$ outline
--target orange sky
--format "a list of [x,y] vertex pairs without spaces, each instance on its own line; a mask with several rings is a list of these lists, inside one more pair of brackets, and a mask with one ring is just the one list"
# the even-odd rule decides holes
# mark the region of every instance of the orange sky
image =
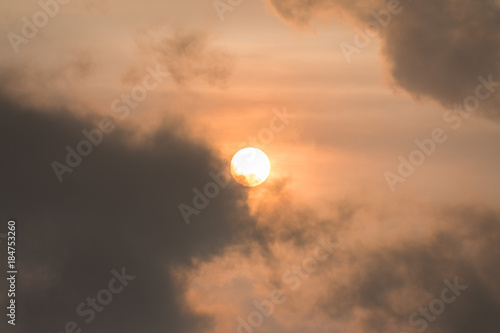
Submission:
[[[5,92],[20,104],[51,114],[63,107],[80,117],[113,117],[112,102],[141,82],[151,66],[164,68],[169,74],[117,127],[132,129],[136,136],[126,139],[141,147],[156,130],[170,130],[203,145],[228,164],[243,141],[264,151],[271,160],[271,176],[262,186],[249,190],[244,202],[261,233],[269,233],[265,246],[257,236],[227,247],[209,259],[192,258],[192,265],[166,263],[166,274],[171,274],[185,289],[181,302],[188,312],[210,317],[212,323],[198,332],[236,332],[237,319],[253,311],[252,301],[268,299],[274,290],[287,288],[281,277],[288,269],[311,255],[317,245],[317,237],[333,237],[340,248],[308,278],[262,326],[258,332],[365,332],[369,321],[384,317],[388,330],[409,330],[406,316],[431,299],[445,278],[452,279],[459,264],[448,267],[432,281],[437,287],[430,288],[415,277],[384,295],[384,307],[376,308],[362,303],[363,286],[353,286],[353,281],[366,282],[368,273],[382,279],[370,258],[375,257],[382,268],[391,271],[385,260],[398,263],[410,248],[440,247],[439,235],[464,227],[464,231],[449,237],[466,262],[485,254],[480,238],[467,228],[457,208],[472,207],[473,214],[499,213],[500,159],[497,150],[500,134],[497,121],[475,114],[455,130],[442,116],[450,110],[445,96],[429,94],[402,71],[390,41],[399,40],[395,31],[384,32],[348,64],[338,44],[352,41],[355,26],[363,24],[363,11],[358,12],[338,0],[332,10],[326,1],[313,1],[319,8],[310,10],[313,24],[303,27],[273,8],[272,2],[244,1],[220,21],[211,1],[160,1],[126,2],[114,0],[70,2],[16,54],[6,38],[1,39],[1,69],[7,76]],[[400,155],[407,159],[417,147],[414,141],[429,139],[436,128],[442,128],[447,138],[404,183],[397,183],[393,192],[387,183],[385,172],[397,173]],[[23,16],[29,16],[41,9],[36,2],[5,0],[0,5],[3,33],[20,32]],[[294,116],[266,143],[257,137],[283,109]],[[469,90],[478,76],[498,72],[492,71],[470,74],[474,82],[457,90],[457,96]],[[411,267],[395,263],[396,276],[406,276]],[[488,274],[478,268],[477,281],[488,281]],[[452,332],[448,327],[435,326],[435,332]],[[380,11],[380,0],[366,3]],[[443,261],[452,261],[443,249]],[[397,19],[394,24],[405,25]]]

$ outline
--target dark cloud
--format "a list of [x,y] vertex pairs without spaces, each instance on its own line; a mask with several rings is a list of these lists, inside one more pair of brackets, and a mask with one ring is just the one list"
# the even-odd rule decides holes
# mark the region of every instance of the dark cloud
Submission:
[[[422,221],[426,228],[439,227],[429,235],[424,237],[417,233],[408,234],[397,241],[374,248],[362,245],[351,251],[344,257],[339,257],[336,266],[343,267],[342,261],[353,262],[356,268],[343,282],[330,281],[327,294],[317,303],[317,311],[324,311],[334,320],[342,322],[351,322],[355,320],[361,322],[363,329],[375,332],[400,331],[416,332],[416,327],[412,327],[408,321],[410,315],[429,305],[433,299],[440,299],[442,289],[446,287],[444,280],[449,280],[452,284],[457,276],[460,285],[466,285],[467,289],[432,322],[428,322],[427,332],[445,332],[464,333],[473,330],[495,333],[500,325],[500,319],[497,314],[500,309],[500,289],[496,282],[500,276],[500,266],[495,262],[500,249],[500,218],[497,214],[468,207],[455,208],[442,208],[426,222]],[[360,313],[366,314],[363,318],[355,318]]]
[[[255,285],[271,282],[274,287],[287,288],[280,279],[285,268],[279,265],[288,259],[298,263],[309,255],[318,237],[329,236],[341,245],[329,261],[321,264],[312,285],[301,290],[322,295],[310,307],[297,296],[289,295],[290,299],[279,311],[286,311],[288,304],[296,304],[294,316],[298,318],[313,312],[324,313],[334,321],[376,332],[412,330],[408,325],[408,316],[441,294],[444,279],[453,280],[456,275],[469,288],[429,327],[427,332],[467,332],[476,327],[486,333],[495,332],[499,325],[500,289],[497,284],[500,272],[496,259],[500,253],[500,218],[494,213],[468,208],[441,208],[422,221],[423,227],[433,232],[420,234],[402,226],[403,231],[396,240],[384,241],[384,232],[365,238],[356,238],[370,223],[381,229],[380,220],[360,220],[359,215],[370,208],[351,200],[332,204],[331,219],[322,219],[309,207],[297,204],[285,180],[269,183],[253,194],[258,203],[254,208],[255,220],[249,216],[246,200],[247,190],[231,184],[186,226],[177,208],[181,201],[190,204],[194,187],[201,187],[210,181],[209,172],[226,168],[209,148],[182,137],[182,125],[176,124],[176,131],[163,130],[153,134],[140,145],[129,143],[134,131],[120,128],[105,137],[103,143],[60,184],[50,165],[53,160],[64,161],[66,145],[75,146],[82,139],[81,130],[95,128],[95,118],[79,119],[67,112],[43,113],[23,108],[3,98],[0,113],[0,153],[3,158],[0,173],[1,184],[0,219],[16,218],[18,222],[19,306],[17,331],[22,332],[60,332],[68,321],[76,321],[88,332],[204,332],[213,327],[216,314],[190,313],[185,297],[193,289],[192,281],[179,279],[172,270],[179,267],[195,273],[202,264],[222,260],[222,264],[209,272],[218,275],[235,268],[224,261],[228,248],[236,244],[242,260],[236,263],[237,271],[248,264],[256,276]],[[87,326],[75,312],[76,306],[108,285],[112,270],[123,268],[137,278]],[[210,292],[211,275],[199,277]],[[264,260],[257,260],[249,254],[257,250]],[[6,290],[3,284],[0,292],[3,298]],[[361,318],[356,316],[360,309],[365,315]],[[277,321],[277,328],[288,326]],[[318,328],[312,323],[311,332]],[[377,210],[385,211],[382,204]]]
[[[197,326],[206,323],[207,318],[191,315],[182,303],[183,284],[174,284],[170,269],[173,263],[189,266],[214,256],[228,244],[237,243],[243,234],[251,234],[254,223],[242,202],[247,193],[239,187],[229,184],[189,226],[184,223],[177,206],[181,201],[191,204],[193,187],[200,187],[210,181],[209,172],[227,168],[210,149],[166,130],[155,133],[141,145],[130,144],[131,131],[119,128],[105,137],[103,142],[70,174],[64,175],[64,182],[59,183],[51,167],[53,160],[64,162],[66,145],[74,147],[83,137],[81,130],[95,128],[96,120],[91,117],[83,120],[63,111],[47,113],[21,108],[2,97],[0,105],[0,155],[3,161],[0,165],[0,181],[2,188],[0,202],[0,219],[5,228],[6,219],[15,218],[18,222],[17,242],[19,271],[18,282],[18,332],[61,332],[68,321],[77,321],[85,332],[179,332],[196,331]],[[77,305],[107,286],[112,270],[123,268],[137,278],[87,326],[75,312]],[[2,299],[6,296],[5,284],[0,284]],[[3,319],[0,326],[6,327]]]
[[[261,331],[296,332],[323,332],[325,328],[313,318],[328,318],[329,322],[344,328],[341,332],[417,332],[416,327],[409,325],[409,315],[428,306],[432,300],[441,298],[441,291],[447,287],[445,280],[468,286],[462,294],[428,325],[425,331],[431,333],[465,333],[477,328],[482,332],[494,333],[500,325],[500,288],[496,282],[500,277],[500,266],[496,263],[500,249],[500,215],[494,211],[484,210],[471,206],[448,206],[436,203],[430,208],[412,204],[407,208],[406,215],[398,216],[397,227],[393,226],[394,222],[381,220],[391,218],[387,205],[357,202],[353,199],[334,203],[327,219],[322,219],[307,206],[298,204],[286,187],[286,180],[264,185],[256,195],[261,197],[254,209],[258,223],[258,237],[246,237],[244,244],[252,244],[251,249],[244,247],[228,251],[201,269],[194,267],[189,275],[194,281],[189,286],[197,296],[191,299],[191,306],[205,308],[199,303],[221,287],[217,278],[222,275],[225,279],[246,281],[255,290],[270,289],[260,294],[250,294],[242,302],[235,301],[228,306],[242,309],[234,317],[241,316],[245,318],[250,311],[245,305],[255,299],[264,299],[275,288],[286,291],[287,301],[277,309],[277,313],[262,327]],[[284,272],[311,255],[318,238],[327,238],[340,245],[330,259],[319,263],[318,270],[312,273],[295,292],[290,292],[290,283],[282,279]],[[224,317],[223,311],[214,310],[213,317]],[[235,332],[236,325],[230,321],[230,325],[216,328],[229,327]],[[248,270],[247,265],[252,265],[252,270]]]
[[[400,1],[404,11],[392,16],[392,20],[380,33],[383,54],[388,61],[389,69],[396,84],[418,98],[431,98],[450,108],[455,104],[461,104],[467,96],[474,95],[479,76],[488,77],[491,73],[494,81],[500,82],[500,6],[494,0],[449,0],[441,1],[420,0],[416,1]],[[375,18],[370,13],[388,9],[387,1],[378,0],[369,1],[319,0],[288,0],[284,1],[270,0],[269,2],[278,14],[287,21],[299,27],[309,26],[314,20],[336,17],[353,18],[357,27],[363,27]],[[496,95],[481,104],[480,111],[485,116],[495,118],[499,115],[500,97],[497,86]]]
[[[60,183],[50,165],[54,161],[64,162],[66,145],[74,147],[83,139],[82,130],[95,128],[99,119],[91,115],[81,119],[61,109],[42,112],[38,108],[21,106],[4,97],[0,101],[0,187],[0,221],[15,218],[18,222],[18,259],[19,265],[18,332],[61,332],[68,321],[76,321],[88,333],[107,332],[210,332],[217,324],[217,312],[192,312],[186,294],[196,293],[196,287],[205,291],[211,299],[192,297],[200,304],[215,302],[217,311],[226,311],[249,290],[263,285],[286,289],[281,273],[311,254],[318,237],[330,236],[341,248],[319,268],[312,285],[299,291],[313,293],[312,297],[290,299],[279,311],[293,310],[286,320],[305,320],[314,312],[325,314],[331,321],[355,326],[361,331],[381,332],[411,330],[407,323],[409,314],[440,295],[444,279],[452,279],[456,276],[470,287],[429,327],[428,332],[496,332],[499,326],[500,291],[497,283],[500,273],[497,259],[499,254],[500,222],[498,215],[467,208],[442,209],[421,223],[430,233],[417,233],[405,225],[398,239],[384,239],[384,233],[357,238],[366,228],[382,229],[383,223],[365,212],[374,208],[351,200],[332,204],[331,218],[319,218],[314,209],[294,200],[302,193],[289,193],[285,180],[264,184],[256,193],[231,184],[186,226],[178,208],[180,202],[191,204],[194,187],[201,188],[210,181],[209,171],[228,169],[209,147],[186,138],[186,130],[178,119],[157,132],[147,134],[143,143],[131,142],[136,131],[123,127],[104,137],[104,142]],[[415,1],[404,3],[405,9],[382,34],[383,49],[396,82],[415,96],[434,98],[448,107],[474,92],[478,75],[496,74],[498,54],[498,8],[490,1]],[[137,38],[144,66],[131,69],[125,76],[125,81],[132,82],[143,78],[145,66],[157,63],[166,67],[177,85],[185,85],[197,79],[222,87],[229,77],[233,63],[232,57],[212,45],[209,37],[203,33],[177,31],[166,33],[145,33]],[[303,27],[316,18],[324,19],[339,15],[365,22],[371,20],[370,11],[384,9],[383,1],[290,1],[273,1],[274,8],[287,20]],[[86,77],[92,70],[91,56],[83,56],[44,76],[20,74],[14,70],[3,83],[12,85],[9,94],[20,102],[45,81],[55,85],[54,90]],[[74,312],[77,305],[107,286],[112,270],[123,268],[136,278],[89,326]],[[238,279],[248,274],[249,286],[221,300],[211,287],[215,276],[232,270]],[[251,218],[246,201],[249,192],[257,201]],[[289,322],[280,322],[276,314],[276,331],[291,331]],[[201,285],[174,276],[178,267],[186,278],[197,277]],[[206,272],[208,276],[200,275],[198,269],[205,263],[214,263]],[[320,331],[318,324],[305,322],[309,332]],[[0,299],[4,301],[6,292],[4,284],[0,284]],[[374,210],[385,211],[386,207],[381,205]]]

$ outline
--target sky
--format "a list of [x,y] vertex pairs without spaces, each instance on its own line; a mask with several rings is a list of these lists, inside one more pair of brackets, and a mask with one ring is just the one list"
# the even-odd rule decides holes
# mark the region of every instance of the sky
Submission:
[[[500,307],[500,242],[500,153],[500,2],[496,0],[266,0],[174,1],[60,0],[22,1],[4,0],[0,5],[0,254],[1,264],[0,302],[5,309],[15,299],[15,317],[3,316],[1,332],[88,333],[362,333],[366,332],[423,333],[498,332]],[[252,188],[241,186],[230,175],[231,157],[243,147],[258,147],[270,158],[271,172],[265,183]],[[10,221],[15,221],[16,284],[13,296],[7,267]]]

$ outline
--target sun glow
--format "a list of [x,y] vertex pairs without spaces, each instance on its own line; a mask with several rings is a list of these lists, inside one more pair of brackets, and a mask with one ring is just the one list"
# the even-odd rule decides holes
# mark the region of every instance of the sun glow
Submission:
[[245,148],[237,152],[234,156],[231,162],[231,174],[238,183],[248,187],[252,187],[260,185],[269,177],[271,167],[269,159],[260,149],[248,147],[250,148]]

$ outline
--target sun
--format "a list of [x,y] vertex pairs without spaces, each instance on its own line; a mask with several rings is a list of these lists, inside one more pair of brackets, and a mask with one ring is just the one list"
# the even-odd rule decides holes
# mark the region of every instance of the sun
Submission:
[[269,159],[264,152],[256,148],[248,147],[237,152],[232,159],[231,164],[231,174],[238,183],[248,187],[254,187],[263,183],[269,176],[271,168]]

